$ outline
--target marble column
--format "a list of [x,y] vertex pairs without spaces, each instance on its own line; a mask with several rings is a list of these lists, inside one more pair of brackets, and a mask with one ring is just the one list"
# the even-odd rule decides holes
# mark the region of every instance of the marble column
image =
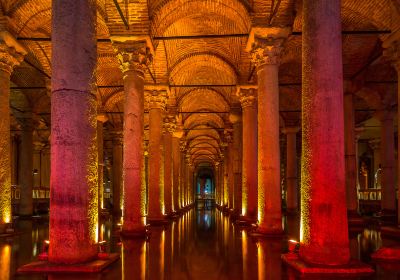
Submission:
[[242,172],[241,174],[242,160],[242,147],[241,143],[242,133],[242,128],[241,117],[238,113],[236,114],[231,114],[229,118],[233,125],[233,172],[234,176],[233,183],[234,187],[233,188],[233,203],[234,211],[235,215],[241,215],[242,199],[242,184],[241,180]]
[[123,221],[121,234],[125,236],[142,236],[145,232],[145,193],[146,193],[144,181],[144,149],[143,145],[144,123],[144,75],[148,65],[152,58],[149,47],[145,41],[128,41],[120,42],[112,38],[114,47],[117,53],[117,57],[123,74],[124,92],[124,116],[123,139],[123,193],[122,206]]
[[10,128],[10,77],[14,67],[20,63],[27,52],[25,50],[7,31],[3,31],[0,35],[0,116],[1,114],[0,123],[0,194],[0,234],[5,230],[6,224],[12,222],[11,190],[11,161],[10,157],[11,153]]
[[116,134],[112,140],[112,185],[113,193],[112,191],[113,196],[112,200],[113,204],[113,214],[117,216],[121,216],[122,204],[122,199],[121,201],[122,193],[122,182],[123,178],[122,175],[122,171],[123,151],[122,134]]
[[164,220],[164,184],[161,170],[162,166],[161,150],[162,140],[162,135],[163,115],[165,110],[167,95],[165,90],[151,90],[149,97],[149,204],[148,221],[150,224],[159,222]]
[[394,151],[395,147],[394,138],[394,125],[393,112],[386,110],[380,113],[381,127],[381,160],[382,176],[381,178],[382,190],[381,209],[383,217],[394,217],[396,214],[396,198],[395,175],[395,162]]
[[290,213],[296,213],[299,211],[298,202],[298,192],[299,194],[298,186],[297,157],[296,138],[298,131],[299,133],[300,128],[296,126],[292,127],[286,127],[283,129],[283,133],[286,134],[286,186],[287,187],[286,194],[286,199],[287,211]]
[[338,0],[323,1],[303,0],[303,31],[302,42],[303,46],[302,105],[302,149],[301,188],[300,257],[305,261],[312,264],[331,265],[340,265],[347,264],[350,258],[346,198],[344,148],[344,120],[342,54],[341,23],[340,9],[342,1]]
[[346,188],[347,210],[349,217],[355,217],[359,216],[358,211],[357,183],[357,166],[356,149],[355,126],[354,94],[350,93],[345,93],[344,98],[344,116],[346,121],[344,125],[345,147],[345,168]]
[[22,217],[31,217],[33,213],[33,173],[33,140],[34,120],[30,117],[20,119],[21,127],[22,129],[21,134],[21,138],[19,153],[18,170],[18,184],[20,187],[21,192],[19,210],[19,215]]
[[180,139],[183,135],[183,131],[180,127],[178,128],[177,128],[173,134],[172,143],[172,151],[173,157],[172,155],[173,167],[173,208],[174,212],[176,212],[180,210],[179,196],[180,190]]
[[[385,57],[389,58],[392,62],[392,66],[396,69],[398,77],[397,79],[398,91],[398,104],[400,104],[400,46],[400,32],[398,31],[389,36],[383,44],[384,49],[385,47],[384,53]],[[398,202],[397,208],[398,212],[397,213],[398,223],[400,226],[400,188],[397,186],[398,191],[397,192],[397,204]],[[399,187],[400,183],[400,156],[398,156],[398,162],[397,166],[398,170],[397,175],[398,175],[397,184]],[[398,108],[397,113],[397,119],[399,123],[400,117],[400,111]],[[400,129],[397,130],[398,139],[400,139]],[[398,141],[398,151],[400,151],[400,141]]]
[[214,185],[215,193],[215,202],[218,206],[219,204],[220,195],[219,184],[219,179],[220,181],[219,174],[220,164],[217,160],[214,164],[214,168],[215,176],[214,174],[215,182],[215,187]]
[[104,152],[103,145],[104,147],[103,128],[103,124],[108,120],[107,116],[103,113],[97,115],[97,138],[98,160],[98,182],[99,206],[99,210],[104,209],[104,156]]
[[186,145],[184,140],[181,139],[180,142],[180,168],[179,173],[180,171],[180,177],[179,175],[180,180],[179,185],[180,185],[179,190],[179,200],[180,208],[184,208],[186,205],[184,197],[185,192],[186,188],[186,184],[185,177],[186,179],[185,172],[185,155],[184,153],[186,149]]
[[242,173],[242,215],[245,220],[257,221],[257,181],[258,183],[257,174],[257,104],[256,102],[257,92],[255,87],[250,86],[248,87],[240,87],[238,93],[242,108],[242,144],[243,150]]
[[227,128],[229,129],[225,129],[225,138],[227,142],[227,154],[226,152],[227,158],[227,191],[228,189],[227,197],[227,208],[231,211],[235,210],[234,209],[234,154],[233,133],[233,128]]
[[165,131],[164,138],[164,148],[165,146],[164,153],[164,196],[165,214],[170,216],[173,212],[173,198],[174,200],[173,193],[173,134],[176,128],[175,116],[169,116],[164,119],[164,127]]
[[51,171],[50,194],[49,261],[53,263],[78,263],[90,260],[97,256],[98,228],[98,187],[97,178],[98,159],[96,137],[96,129],[97,103],[95,91],[95,75],[97,59],[96,24],[96,1],[91,0],[81,1],[55,0],[52,4],[52,72],[51,85],[52,89],[51,100]]
[[256,67],[258,83],[258,181],[258,231],[267,234],[279,234],[283,233],[282,224],[281,197],[280,170],[279,122],[279,82],[278,77],[280,54],[283,48],[282,46],[290,32],[290,28],[253,28],[249,39],[248,46],[251,45],[251,54],[252,60]]

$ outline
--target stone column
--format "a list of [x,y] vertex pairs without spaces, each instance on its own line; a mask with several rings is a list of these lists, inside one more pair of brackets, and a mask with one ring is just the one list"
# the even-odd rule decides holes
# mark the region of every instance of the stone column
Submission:
[[34,122],[30,115],[30,117],[20,119],[21,127],[22,128],[21,135],[21,139],[19,152],[18,173],[18,184],[20,187],[21,193],[19,209],[19,215],[22,217],[31,217],[33,213],[33,200],[32,196],[33,178],[33,138]]
[[165,131],[164,138],[164,148],[165,146],[164,153],[164,195],[165,215],[171,215],[173,211],[173,146],[173,134],[175,130],[176,126],[175,117],[173,116],[167,116],[164,120],[164,127]]
[[298,185],[297,158],[296,136],[300,129],[301,128],[294,126],[296,127],[286,127],[283,129],[283,133],[286,134],[287,141],[286,146],[286,182],[287,190],[286,199],[287,211],[290,213],[297,213],[299,209],[298,204],[298,192],[299,194]]
[[382,195],[381,204],[382,212],[382,216],[390,219],[396,215],[396,200],[395,177],[395,162],[394,151],[395,147],[394,140],[394,126],[393,113],[386,110],[382,112],[380,120],[381,120],[381,161],[382,175],[381,179],[382,189]]
[[186,149],[186,145],[184,140],[180,140],[180,168],[179,173],[180,171],[180,177],[179,175],[180,180],[179,185],[180,183],[179,192],[179,200],[180,208],[184,208],[186,206],[184,196],[186,188],[186,184],[185,179],[186,179],[185,172],[185,157],[184,153]]
[[98,190],[99,198],[99,210],[104,209],[104,183],[104,152],[103,145],[104,147],[103,129],[103,125],[108,119],[106,115],[107,114],[102,113],[97,115],[97,138],[98,160],[98,186],[99,192]]
[[112,199],[113,203],[113,214],[117,216],[121,216],[122,204],[122,199],[121,201],[122,193],[122,171],[123,151],[122,134],[116,134],[112,140],[112,183],[113,193],[112,191],[113,197]]
[[220,164],[217,160],[214,164],[214,168],[215,176],[214,174],[215,182],[215,187],[214,185],[215,193],[215,202],[218,206],[219,204],[220,191],[219,188],[219,179],[220,181],[219,174]]
[[180,139],[183,135],[183,131],[181,128],[177,128],[173,134],[172,143],[172,151],[173,157],[172,155],[173,165],[173,208],[174,212],[176,212],[180,210],[179,196],[180,190]]
[[144,181],[144,150],[143,146],[144,122],[144,74],[151,59],[150,51],[145,41],[130,41],[120,42],[113,40],[113,47],[116,49],[117,55],[123,75],[124,87],[124,117],[123,140],[123,206],[122,211],[123,217],[122,234],[126,236],[132,236],[143,235],[145,232],[145,193],[146,193]]
[[227,154],[226,152],[227,158],[227,192],[228,190],[227,197],[227,208],[231,211],[235,210],[234,209],[234,154],[233,133],[233,128],[227,128],[229,129],[225,129],[224,134],[225,132],[225,138],[227,142],[227,148],[226,146]]
[[165,110],[167,95],[165,90],[151,90],[149,97],[149,204],[148,221],[150,224],[159,222],[164,220],[164,184],[161,170],[162,166],[161,149],[162,141],[162,135],[163,115]]
[[[381,153],[382,155],[381,148],[381,140],[380,138],[376,138],[374,139],[370,139],[368,142],[369,147],[372,149],[373,153],[373,170],[369,171],[373,174],[372,178],[373,182],[371,185],[375,188],[381,188],[382,186],[382,182],[377,182],[377,185],[375,185],[375,180],[374,176],[378,170],[379,169],[381,168]],[[369,180],[369,177],[365,178],[365,176],[361,176],[361,180],[365,180],[360,185],[361,190],[362,189],[367,189],[370,184],[368,180]]]
[[51,102],[51,169],[50,196],[49,261],[55,263],[78,263],[87,261],[96,257],[97,253],[98,229],[98,159],[96,137],[96,129],[97,103],[95,91],[95,75],[97,59],[96,24],[96,1],[89,0],[80,1],[57,0],[52,2],[52,72],[51,85],[52,89]]
[[241,117],[238,113],[229,115],[230,120],[233,124],[233,172],[234,176],[233,183],[234,195],[233,199],[234,213],[237,216],[241,214],[242,202],[242,184],[241,180],[242,172],[241,174],[242,160],[242,147],[241,143],[242,135],[242,128]]
[[[383,43],[384,51],[384,55],[390,59],[394,68],[396,69],[398,76],[398,104],[400,104],[400,47],[400,32],[398,31],[393,34],[391,34],[387,40]],[[397,206],[398,211],[397,213],[398,223],[400,226],[400,187],[397,186],[398,191],[397,192],[398,197],[397,198],[398,205]],[[398,156],[398,165],[397,163],[398,173],[397,171],[398,177],[397,184],[400,186],[400,156]],[[399,123],[400,117],[400,111],[398,108],[397,115],[397,119]],[[398,139],[400,139],[400,129],[397,129]],[[400,141],[398,141],[398,151],[400,151]]]
[[302,153],[301,186],[300,257],[308,263],[326,265],[340,265],[349,263],[349,247],[345,179],[344,144],[344,119],[342,57],[341,22],[340,11],[340,0],[321,1],[303,0],[303,47],[302,108]]
[[278,79],[279,63],[279,59],[283,43],[290,32],[289,28],[273,28],[253,28],[249,39],[248,46],[251,46],[251,52],[252,60],[256,66],[258,82],[258,225],[259,223],[258,231],[267,234],[279,234],[283,233],[282,224],[281,199],[280,168],[279,122],[279,83]]
[[247,86],[239,88],[238,94],[242,109],[242,144],[243,150],[242,173],[242,215],[244,219],[248,219],[252,221],[257,221],[257,215],[257,158],[257,115],[256,90],[254,86],[245,87]]
[[3,31],[0,35],[0,116],[1,114],[0,123],[0,171],[0,198],[0,234],[5,230],[6,224],[12,222],[11,190],[11,161],[10,156],[11,152],[10,131],[10,77],[14,67],[20,63],[23,59],[23,56],[27,53],[21,45],[7,32]]
[[344,98],[344,114],[345,122],[344,126],[345,146],[345,168],[346,188],[347,210],[349,217],[355,217],[359,216],[358,211],[357,183],[357,168],[356,149],[355,126],[354,94],[350,93],[345,93]]

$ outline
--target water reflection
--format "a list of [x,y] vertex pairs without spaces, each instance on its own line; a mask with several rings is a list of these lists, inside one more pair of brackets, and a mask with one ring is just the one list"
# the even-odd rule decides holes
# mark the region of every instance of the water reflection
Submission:
[[[48,225],[22,221],[18,225],[18,230],[23,233],[8,241],[0,239],[0,279],[46,279],[63,280],[92,279],[113,280],[117,279],[150,280],[217,280],[247,280],[266,279],[270,280],[289,279],[301,279],[298,275],[281,263],[281,253],[285,251],[287,237],[298,238],[298,221],[296,217],[290,217],[285,221],[288,236],[282,239],[270,239],[256,238],[247,229],[236,226],[218,210],[210,209],[195,209],[186,213],[166,226],[150,228],[151,234],[148,239],[120,240],[115,231],[115,226],[112,220],[107,220],[100,225],[99,240],[107,240],[106,252],[120,252],[121,259],[101,274],[85,275],[71,275],[65,274],[47,275],[15,275],[16,268],[23,264],[32,260],[40,253],[43,242],[48,238]],[[361,258],[364,262],[369,262],[369,255],[383,245],[398,245],[399,241],[390,241],[381,237],[380,233],[376,229],[368,228],[351,236],[350,242],[352,258]],[[378,266],[376,275],[357,279],[397,279],[399,275],[397,271],[391,271],[387,268]]]

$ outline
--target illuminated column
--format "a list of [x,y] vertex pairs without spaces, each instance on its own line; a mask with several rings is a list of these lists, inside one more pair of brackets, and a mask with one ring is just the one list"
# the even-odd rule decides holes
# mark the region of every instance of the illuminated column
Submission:
[[241,87],[238,92],[239,99],[242,107],[242,146],[243,150],[242,173],[242,216],[253,221],[257,220],[257,163],[257,105],[256,101],[257,93],[256,87],[249,86],[247,87]]
[[241,117],[238,112],[237,114],[230,114],[229,118],[233,125],[233,171],[234,177],[233,182],[234,188],[233,186],[234,191],[233,203],[235,215],[240,215],[242,206],[242,186],[241,181],[242,151],[241,142],[242,134],[242,130]]
[[396,200],[395,177],[395,164],[394,151],[395,147],[394,140],[394,127],[393,112],[392,112],[386,110],[381,112],[380,118],[381,124],[381,161],[382,175],[381,179],[382,189],[382,198],[381,202],[382,214],[383,217],[392,218],[396,215]]
[[287,127],[282,130],[286,135],[287,140],[286,149],[286,181],[287,191],[286,198],[287,212],[298,212],[298,183],[297,160],[296,137],[297,132],[301,129],[298,127]]
[[228,209],[232,210],[233,212],[234,204],[234,154],[233,133],[233,128],[228,128],[230,129],[225,129],[224,134],[225,132],[225,138],[227,142],[227,148],[226,146],[227,154],[226,152],[227,158],[227,197],[227,205]]
[[124,90],[124,116],[123,139],[123,185],[122,213],[123,217],[122,234],[126,236],[144,235],[145,231],[145,223],[144,219],[145,211],[145,196],[144,171],[144,149],[143,145],[144,123],[144,74],[151,59],[150,49],[144,41],[130,41],[120,42],[113,40],[113,46],[117,53],[117,57],[123,74]]
[[21,62],[26,52],[22,46],[7,32],[5,31],[0,33],[0,116],[1,114],[0,123],[0,199],[0,233],[5,230],[5,224],[10,223],[12,218],[11,195],[11,161],[10,157],[11,153],[10,128],[10,76],[13,70],[13,68]]
[[228,150],[228,144],[229,143],[226,142],[222,143],[223,160],[222,167],[223,165],[222,174],[222,205],[224,208],[228,208],[229,195],[228,180],[228,172],[229,164],[228,159],[229,161]]
[[164,119],[164,127],[165,131],[164,136],[164,178],[164,194],[165,214],[168,215],[172,214],[173,210],[173,146],[172,148],[173,142],[173,134],[175,130],[176,126],[175,117],[173,116],[169,116]]
[[[376,138],[374,139],[370,139],[368,142],[369,147],[372,149],[373,153],[373,170],[369,171],[371,172],[375,175],[379,168],[381,168],[381,140],[380,138]],[[361,174],[360,190],[361,189],[366,189],[368,188],[370,184],[375,188],[381,188],[381,181],[378,181],[376,186],[375,183],[374,176],[372,176],[373,183],[369,183],[368,178],[368,176],[364,176]]]
[[96,131],[97,104],[95,90],[95,76],[97,57],[96,26],[96,1],[89,0],[82,1],[57,0],[52,2],[52,72],[51,85],[52,89],[51,100],[51,147],[50,218],[49,237],[50,241],[49,254],[49,261],[56,263],[76,263],[88,261],[96,257],[97,253],[98,229],[98,186],[97,177],[98,161]]
[[104,179],[103,181],[104,173],[104,152],[103,145],[104,147],[103,128],[103,124],[108,120],[107,116],[103,113],[104,114],[98,114],[97,117],[97,138],[98,160],[98,184],[99,192],[98,190],[99,198],[99,209],[103,209],[104,207],[104,183],[103,185]]
[[214,174],[215,182],[214,188],[215,190],[215,203],[219,205],[220,190],[219,187],[219,179],[220,181],[219,174],[220,164],[217,160],[214,164],[215,176]]
[[[345,147],[345,168],[346,188],[347,208],[348,216],[351,217],[358,216],[358,208],[357,185],[357,168],[356,149],[355,126],[354,95],[350,92],[344,94],[344,116],[346,121],[344,125]],[[347,80],[347,84],[349,83]]]
[[123,152],[122,133],[117,133],[113,135],[112,144],[112,177],[113,199],[113,214],[119,216],[117,215],[121,215],[122,203],[121,199],[122,195],[122,164]]
[[251,51],[252,60],[256,66],[258,82],[258,190],[258,231],[263,233],[272,234],[282,234],[281,192],[280,177],[280,157],[279,134],[279,85],[278,76],[280,55],[284,41],[290,32],[290,28],[253,28],[250,34],[247,50]]
[[173,202],[174,212],[176,212],[180,210],[179,196],[180,190],[180,139],[183,135],[183,130],[179,128],[175,130],[173,134],[172,143],[172,154],[173,154],[172,158],[173,162]]
[[344,122],[341,25],[340,8],[340,0],[323,1],[303,0],[303,42],[302,113],[302,133],[301,206],[300,239],[300,257],[310,263],[326,265],[337,265],[349,263],[349,247],[346,199],[344,149]]
[[[384,55],[389,58],[392,62],[393,67],[397,70],[398,77],[397,81],[398,89],[398,105],[400,101],[400,32],[398,31],[393,34],[391,34],[387,40],[383,43],[384,51]],[[398,209],[397,215],[398,219],[398,224],[400,224],[400,191],[397,192],[398,197],[397,198],[398,205],[397,209]],[[400,160],[400,156],[398,156],[398,160],[397,169],[398,167],[397,177],[400,178]],[[398,108],[397,115],[397,120],[400,121],[400,111]],[[400,139],[400,129],[397,130],[398,139]],[[398,151],[400,151],[400,141],[398,141]],[[400,179],[398,179],[397,182],[398,186],[400,185]],[[400,188],[398,187],[396,189],[400,190]]]
[[21,137],[20,147],[19,151],[18,182],[20,186],[21,194],[19,209],[19,215],[22,216],[28,217],[32,216],[33,212],[33,200],[32,196],[33,178],[33,136],[34,122],[30,115],[29,117],[20,119],[22,128]]
[[180,168],[179,173],[180,171],[179,179],[180,177],[179,188],[179,198],[180,208],[184,208],[186,206],[184,198],[185,189],[186,185],[185,178],[185,157],[184,153],[186,149],[186,143],[185,141],[181,139],[180,142]]
[[165,110],[167,95],[165,90],[151,90],[149,96],[149,204],[148,221],[151,223],[155,223],[164,220],[164,184],[162,174],[162,161],[161,154],[163,116]]

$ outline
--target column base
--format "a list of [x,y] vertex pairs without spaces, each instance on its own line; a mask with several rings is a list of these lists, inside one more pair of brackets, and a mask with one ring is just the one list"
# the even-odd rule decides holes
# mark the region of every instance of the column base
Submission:
[[392,247],[394,248],[388,247],[382,247],[372,254],[371,257],[374,261],[385,262],[398,262],[399,265],[400,263],[400,247]]
[[256,225],[257,221],[256,220],[251,218],[247,216],[244,216],[240,215],[238,219],[235,222],[236,225],[240,226],[244,226],[246,227]]
[[47,261],[38,261],[30,263],[18,268],[17,272],[20,273],[90,273],[99,272],[103,270],[110,265],[119,259],[119,254],[115,253],[105,255],[104,254],[100,255],[95,259],[91,261],[83,263],[70,265],[64,264],[59,264],[51,263]]
[[357,276],[368,275],[374,273],[374,270],[369,266],[357,260],[350,260],[349,264],[338,266],[326,266],[320,265],[310,264],[302,260],[297,253],[288,253],[282,255],[282,260],[288,265],[294,269],[302,274],[311,275],[346,275]]
[[120,232],[120,236],[125,239],[143,238],[147,238],[146,237],[148,234],[148,232],[146,228],[144,226],[143,228],[139,228],[134,230],[123,230],[123,228]]
[[273,229],[257,227],[254,232],[251,233],[252,236],[263,237],[277,237],[281,238],[284,233],[283,229]]

